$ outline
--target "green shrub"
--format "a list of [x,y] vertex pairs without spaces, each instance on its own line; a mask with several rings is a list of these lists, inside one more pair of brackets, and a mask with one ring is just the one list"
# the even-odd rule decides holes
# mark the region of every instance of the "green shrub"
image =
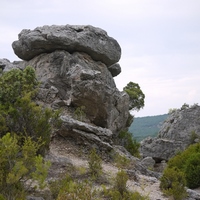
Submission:
[[140,157],[139,149],[140,145],[140,143],[139,143],[134,139],[133,138],[131,133],[126,131],[121,131],[119,134],[119,140],[122,140],[119,143],[127,149],[127,152],[128,150],[131,154],[132,155],[136,157]]
[[96,152],[96,149],[93,148],[90,153],[89,156],[89,162],[88,160],[89,168],[89,173],[91,174],[92,178],[96,179],[99,178],[103,171],[102,170],[102,161],[100,157]]
[[51,109],[41,107],[37,105],[33,100],[37,92],[38,87],[39,83],[37,82],[34,69],[30,67],[26,67],[23,71],[18,69],[14,69],[8,72],[3,73],[0,77],[0,138],[8,132],[14,132],[19,135],[26,136],[30,136],[35,142],[42,138],[43,144],[39,149],[40,153],[44,153],[45,149],[48,149],[50,138],[51,131],[53,126],[58,124],[59,111],[54,113]]
[[200,153],[195,153],[197,154],[192,154],[187,160],[186,164],[185,165],[185,171],[184,169],[186,177],[187,185],[190,188],[196,188],[200,186]]
[[74,181],[70,176],[66,175],[66,176],[64,179],[52,182],[50,185],[50,187],[52,194],[53,198],[57,200],[68,200],[66,199],[75,200],[90,200],[94,199],[95,193],[96,192],[92,190],[92,185],[87,181]]
[[31,183],[30,180],[37,180],[40,187],[45,187],[45,181],[50,163],[44,161],[42,157],[36,153],[40,147],[41,143],[33,141],[30,137],[25,137],[23,145],[21,147],[18,143],[18,137],[14,134],[7,133],[7,134],[3,136],[0,140],[0,196],[4,197],[4,198],[9,200],[14,199],[18,199],[22,200],[25,199],[26,189],[24,185],[26,183]]
[[183,172],[182,172],[177,168],[166,168],[164,171],[162,176],[160,180],[161,181],[160,186],[161,190],[168,196],[172,196],[175,200],[182,200],[187,194],[185,188],[186,182],[185,177]]
[[191,145],[185,150],[186,151],[180,152],[175,156],[169,160],[168,164],[168,168],[172,168],[175,167],[182,171],[184,173],[186,180],[186,185],[190,188],[195,188],[200,186],[200,166],[199,168],[200,162],[200,143],[195,144]]
[[79,106],[81,107],[77,107],[74,113],[76,119],[80,121],[83,121],[85,119],[86,115],[84,111],[85,110],[85,106]]
[[149,198],[145,196],[143,196],[137,192],[131,192],[127,190],[127,186],[128,176],[126,172],[122,170],[118,172],[114,180],[114,186],[111,188],[109,188],[103,187],[103,196],[107,198],[105,199],[116,200],[149,200]]
[[122,170],[120,170],[117,174],[115,178],[114,187],[114,189],[118,191],[122,196],[124,192],[127,192],[127,188],[126,185],[128,180],[128,176],[126,172]]

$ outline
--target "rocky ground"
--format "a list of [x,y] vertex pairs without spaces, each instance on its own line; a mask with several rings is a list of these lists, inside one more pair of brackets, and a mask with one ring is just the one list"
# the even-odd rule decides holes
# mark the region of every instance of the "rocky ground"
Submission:
[[[79,148],[75,145],[67,140],[63,140],[63,138],[58,138],[52,142],[50,152],[51,156],[56,158],[64,161],[67,163],[71,163],[74,166],[78,168],[88,168],[88,161],[86,152],[84,152],[84,149]],[[131,178],[128,180],[127,184],[127,188],[131,191],[137,191],[143,195],[144,196],[148,196],[150,200],[165,200],[169,199],[165,197],[162,193],[159,188],[159,181],[157,178],[153,177],[146,176],[141,174],[137,174],[137,178],[138,180],[136,181]],[[106,161],[104,160],[102,164],[103,170],[108,177],[111,178],[115,177],[119,169],[112,163],[107,160]],[[58,167],[57,169],[59,174],[60,170],[64,169],[64,164],[63,162],[63,167],[59,169]],[[54,173],[56,173],[55,170]]]

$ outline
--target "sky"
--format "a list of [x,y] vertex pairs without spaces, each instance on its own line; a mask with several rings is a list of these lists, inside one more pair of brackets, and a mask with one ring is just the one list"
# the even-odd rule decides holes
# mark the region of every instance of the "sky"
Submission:
[[172,108],[179,108],[185,103],[192,105],[195,103],[200,103],[200,0],[72,0],[35,0],[31,1],[25,0],[1,0],[0,25],[1,29],[0,34],[0,58],[6,58],[11,61],[20,60],[15,54],[11,46],[12,42],[18,39],[18,35],[22,29],[34,29],[39,26],[48,25],[64,25],[68,24],[73,25],[90,25],[104,29],[110,36],[117,40],[121,47],[122,51],[122,55],[119,62],[122,70],[121,74],[114,78],[118,89],[122,90],[130,81],[138,83],[145,96],[145,107],[138,112],[132,112],[135,117],[150,116],[165,114]]

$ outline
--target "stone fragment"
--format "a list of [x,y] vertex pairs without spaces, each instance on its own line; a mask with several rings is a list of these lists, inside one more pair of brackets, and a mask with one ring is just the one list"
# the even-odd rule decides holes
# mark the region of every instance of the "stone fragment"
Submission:
[[111,73],[113,77],[114,77],[120,74],[121,72],[121,68],[119,64],[117,63],[114,64],[108,67],[108,69]]

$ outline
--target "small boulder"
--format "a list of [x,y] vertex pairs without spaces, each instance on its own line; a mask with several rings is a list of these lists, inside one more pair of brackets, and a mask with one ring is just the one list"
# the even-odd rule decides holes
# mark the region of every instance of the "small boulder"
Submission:
[[151,157],[145,157],[141,162],[141,164],[148,168],[149,169],[153,169],[155,164],[155,160]]
[[121,72],[121,68],[119,64],[117,63],[114,64],[109,67],[108,68],[108,69],[111,73],[113,77],[114,77],[120,74]]

